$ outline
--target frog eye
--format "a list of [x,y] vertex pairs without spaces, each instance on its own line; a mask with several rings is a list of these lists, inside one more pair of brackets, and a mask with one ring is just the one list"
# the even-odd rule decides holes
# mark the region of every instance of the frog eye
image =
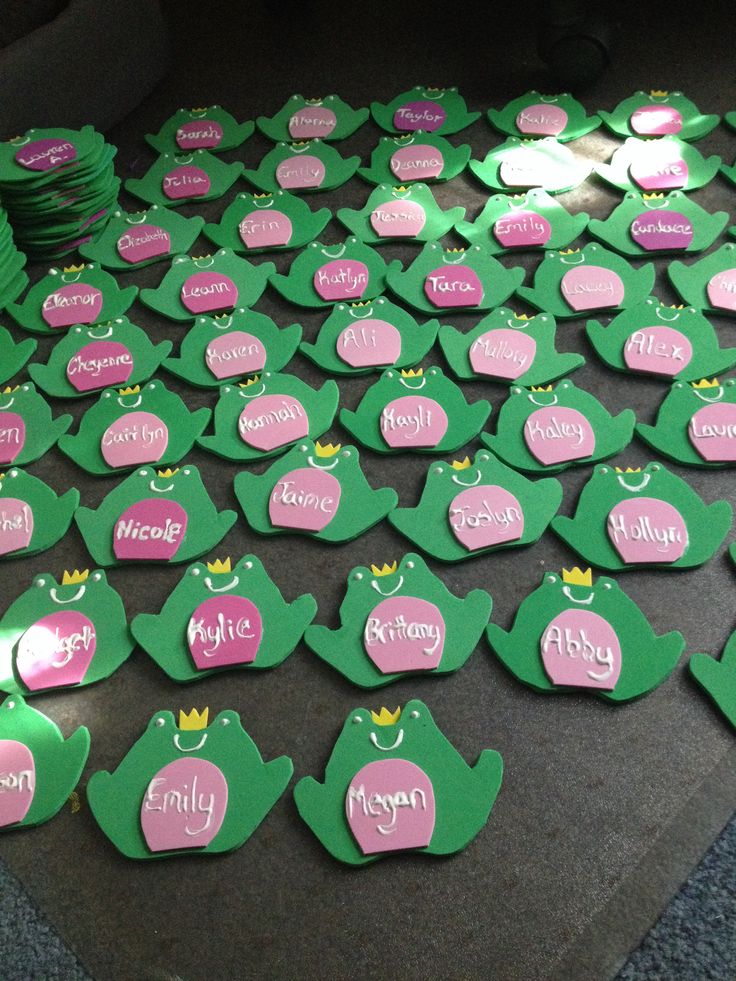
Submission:
[[554,584],[558,582],[558,577],[554,574],[550,574],[545,577],[545,581],[550,584]]
[[264,378],[270,378],[271,376],[271,372],[263,372],[261,377]]
[[521,394],[522,390],[520,387],[515,386],[511,388],[511,393],[517,395]]
[[16,707],[16,703],[13,701],[11,701],[7,703],[7,707],[10,711]]
[[153,391],[156,387],[156,383],[155,382],[151,382],[148,386],[146,386],[149,390]]
[[11,470],[9,473],[9,478],[13,478],[17,477],[19,471],[15,470]]
[[395,373],[389,370],[385,372],[385,377],[391,379],[395,377]]
[[649,298],[645,301],[647,305],[653,305],[655,301],[651,298]]
[[358,715],[355,715],[352,720],[353,724],[356,724],[361,723],[364,721],[362,716]]
[[142,477],[145,477],[149,475],[149,471],[145,468],[138,471],[138,475]]
[[677,389],[681,389],[684,387],[682,383],[680,382],[678,382],[673,386]]
[[410,714],[410,718],[412,719],[416,719],[420,717],[420,712],[416,710],[413,710]]
[[661,465],[654,463],[656,464],[652,464],[649,468],[651,472],[657,472],[661,469]]
[[249,560],[243,563],[243,568],[249,570],[253,568],[253,562]]
[[490,459],[490,455],[484,452],[482,452],[477,455],[477,459],[481,461],[482,462],[488,462]]
[[561,383],[558,387],[559,388],[565,390],[565,389],[569,389],[571,387],[571,383],[567,381]]
[[444,468],[440,465],[436,465],[438,466],[432,467],[430,472],[437,475],[441,475],[444,471]]
[[98,572],[97,572],[92,575],[91,579],[95,582],[99,582],[102,578],[102,574]]
[[23,385],[21,388],[22,391],[27,392],[29,391],[29,385]]
[[634,193],[630,192],[625,195],[626,200],[633,200],[637,197]]
[[103,394],[103,398],[108,399],[111,397],[111,393],[109,391],[105,391]]
[[35,585],[38,587],[43,587],[46,585],[46,581],[44,578],[40,578],[35,581]]
[[351,454],[351,450],[345,450],[340,454],[345,458],[350,458]]
[[427,374],[430,375],[435,376],[439,373],[437,368],[432,367],[428,370]]
[[200,568],[195,566],[190,571],[190,575],[195,576],[199,576],[201,571]]
[[303,444],[298,447],[298,448],[300,452],[307,452],[309,448],[305,445]]
[[230,719],[228,718],[223,718],[219,720],[221,726],[226,726],[230,724]]
[[547,322],[549,318],[545,315],[541,315],[539,318],[542,323],[546,323]]
[[413,569],[415,565],[415,563],[411,560],[406,563],[406,568],[409,569]]
[[600,466],[602,467],[598,468],[598,473],[602,475],[606,475],[610,472],[610,468],[606,466]]
[[725,384],[729,387],[733,387],[736,382],[736,380],[732,379],[728,379]]
[[163,727],[165,724],[165,719],[161,717],[160,717],[155,720],[155,725],[159,728]]
[[74,333],[77,334],[81,333],[82,332],[82,328],[80,327],[75,327],[74,329]]
[[611,583],[605,582],[601,585],[603,589],[609,590],[612,588]]
[[182,471],[184,475],[190,475],[191,473],[191,469],[187,468],[186,468]]

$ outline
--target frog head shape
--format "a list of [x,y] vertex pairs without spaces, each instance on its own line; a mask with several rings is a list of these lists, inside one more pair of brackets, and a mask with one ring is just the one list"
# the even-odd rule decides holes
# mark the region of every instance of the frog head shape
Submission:
[[480,112],[468,112],[465,101],[455,87],[445,88],[426,86],[416,86],[412,89],[402,93],[386,104],[375,102],[371,104],[371,112],[377,124],[390,133],[412,133],[419,130],[446,135],[458,132],[479,118]]
[[596,115],[587,118],[584,107],[568,93],[542,94],[534,89],[509,102],[501,111],[490,109],[487,114],[491,123],[497,130],[510,135],[533,137],[554,137],[563,142],[581,137],[600,125],[600,118]]
[[0,465],[13,463],[23,465],[33,462],[45,453],[71,425],[72,416],[65,415],[52,420],[50,406],[37,391],[33,383],[25,383],[17,386],[7,386],[0,391]]
[[613,112],[599,111],[600,118],[610,130],[620,136],[658,137],[677,136],[684,140],[697,140],[708,134],[719,122],[718,115],[702,115],[696,105],[681,92],[662,89],[652,89],[647,92],[639,90],[618,104]]
[[704,378],[694,382],[675,382],[659,408],[656,426],[639,424],[636,431],[649,445],[678,462],[698,466],[722,466],[736,462],[736,379],[730,378],[722,382],[717,378]]

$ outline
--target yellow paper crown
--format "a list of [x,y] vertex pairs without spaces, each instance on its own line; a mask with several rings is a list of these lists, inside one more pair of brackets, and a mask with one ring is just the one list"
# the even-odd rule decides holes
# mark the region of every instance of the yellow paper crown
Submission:
[[425,91],[431,91],[435,92],[444,91],[444,89],[440,87],[434,86],[427,86],[426,88],[425,86]]
[[652,89],[649,93],[651,97],[664,97],[669,94],[669,90],[662,90]]
[[451,464],[451,467],[456,470],[461,470],[465,469],[470,468],[471,464],[470,458],[467,456],[461,461],[454,460]]
[[21,387],[18,385],[14,386],[7,386],[2,390],[2,394],[10,394],[18,390]]
[[423,370],[424,369],[420,368],[416,370],[412,369],[401,369],[401,377],[408,378],[419,377],[423,376]]
[[466,249],[464,248],[450,248],[445,250],[446,253],[462,253],[466,251]]
[[323,445],[317,440],[315,443],[315,453],[317,457],[330,457],[336,455],[340,450],[342,444],[334,444],[330,443]]
[[196,256],[191,256],[192,261],[198,261],[209,258],[211,257],[211,253],[208,253],[208,254]]
[[76,569],[71,573],[65,570],[63,574],[61,586],[72,585],[82,583],[86,581],[89,575],[89,569],[81,570]]
[[534,317],[525,314],[511,313],[514,319],[522,321],[528,321],[534,319]]
[[179,712],[179,721],[178,728],[181,730],[198,730],[205,729],[208,724],[208,716],[209,710],[207,706],[200,714],[194,707],[190,713],[186,714],[182,708]]
[[401,713],[401,709],[399,706],[393,713],[383,706],[378,714],[372,711],[371,712],[371,718],[375,724],[383,726],[395,724],[399,720]]
[[564,250],[560,250],[559,253],[561,255],[568,255],[580,252],[580,248],[572,249],[574,248],[569,248]]
[[243,383],[239,383],[239,388],[246,388],[256,383],[260,380],[260,375],[254,375]]
[[123,388],[118,390],[120,396],[139,394],[140,392],[140,385],[135,385],[135,386]]
[[398,192],[405,192],[410,189],[404,185],[400,185],[402,186],[397,186],[392,188],[393,191]]
[[4,480],[5,476],[6,476],[5,473],[0,473],[0,481]]
[[292,141],[292,146],[305,146],[311,141],[307,140],[304,140],[300,141]]
[[719,382],[718,378],[708,379],[704,378],[699,381],[691,382],[691,386],[696,389],[713,388],[719,387]]
[[642,200],[664,199],[664,193],[642,193]]
[[179,472],[179,468],[172,469],[168,468],[164,470],[158,470],[157,475],[162,478],[170,478]]
[[395,561],[389,565],[389,564],[384,563],[382,567],[380,568],[372,564],[370,568],[374,576],[386,576],[395,573],[397,569],[397,562]]
[[67,274],[68,273],[76,273],[80,272],[84,270],[85,266],[83,263],[78,266],[72,265],[68,267],[63,267],[63,273]]
[[205,106],[203,107],[192,107],[190,111],[193,112],[202,112],[206,111],[207,107]]
[[264,192],[262,193],[255,193],[251,196],[255,199],[261,199],[273,196],[273,192]]
[[641,472],[641,468],[635,468],[627,467],[625,470],[621,468],[615,466],[615,473],[637,473]]
[[562,569],[562,579],[564,583],[573,585],[592,586],[592,571],[590,568],[583,570],[574,566],[571,570]]
[[320,97],[316,97],[318,98],[309,98],[305,99],[305,103],[310,104],[318,104],[322,102],[324,100]]
[[553,385],[551,384],[547,386],[531,386],[531,391],[536,392],[549,392],[553,390]]
[[680,305],[674,304],[672,304],[668,306],[672,309],[677,309],[679,310],[684,309],[684,304],[678,304]]
[[360,302],[356,302],[350,303],[351,308],[352,307],[361,307],[370,306],[372,302],[373,301],[364,301]]
[[231,566],[231,560],[229,556],[223,561],[216,559],[213,563],[208,562],[207,567],[210,572],[216,574],[229,573],[232,571]]

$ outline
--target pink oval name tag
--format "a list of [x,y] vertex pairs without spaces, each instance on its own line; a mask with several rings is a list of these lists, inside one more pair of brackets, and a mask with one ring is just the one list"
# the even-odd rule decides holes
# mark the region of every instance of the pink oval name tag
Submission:
[[119,255],[126,263],[135,264],[159,256],[169,255],[171,251],[171,245],[169,233],[159,226],[151,224],[140,224],[123,233],[117,240],[116,248]]
[[236,305],[238,298],[238,289],[234,282],[228,277],[222,274],[209,271],[204,271],[193,274],[185,281],[181,288],[180,295],[181,301],[186,309],[195,314],[232,309]]
[[675,562],[683,556],[689,544],[687,527],[679,511],[669,503],[656,498],[638,497],[619,502],[609,513],[607,521],[607,531],[610,541],[625,564],[659,564]]
[[444,410],[436,401],[425,396],[409,395],[394,400],[387,404],[381,412],[380,421],[381,435],[388,446],[397,449],[420,448],[431,448],[436,446],[444,436],[448,427],[448,419]]
[[334,111],[322,106],[305,106],[294,113],[289,119],[288,130],[291,137],[296,140],[318,138],[324,138],[330,135],[337,125],[337,119]]
[[422,230],[426,222],[426,214],[423,207],[417,203],[409,200],[397,200],[383,203],[373,210],[370,216],[370,223],[373,229],[379,237],[416,237]]
[[625,291],[623,282],[618,274],[604,267],[592,265],[581,265],[568,270],[563,277],[560,285],[562,296],[571,308],[576,311],[602,309],[619,306],[623,302]]
[[469,358],[472,369],[477,374],[489,377],[507,380],[514,380],[530,369],[536,354],[536,341],[528,334],[508,328],[497,328],[485,332],[473,341],[469,349]]
[[733,403],[717,402],[703,407],[694,413],[688,425],[688,436],[693,446],[702,458],[709,462],[736,462],[736,407]]
[[60,166],[77,158],[77,152],[75,147],[71,142],[57,139],[42,139],[25,144],[15,153],[15,160],[20,166],[33,171],[47,171]]
[[85,392],[125,384],[133,371],[134,364],[132,354],[125,345],[114,341],[93,341],[85,346],[70,358],[66,368],[66,377],[76,391]]
[[264,209],[251,212],[242,219],[238,226],[239,235],[246,248],[250,249],[285,246],[291,239],[293,231],[292,224],[288,216],[277,210]]
[[176,759],[158,771],[148,784],[141,805],[140,817],[142,833],[151,852],[201,848],[208,846],[221,828],[227,810],[228,785],[222,772],[213,762],[194,756]]
[[176,200],[201,197],[205,196],[210,192],[211,184],[209,176],[203,169],[190,165],[186,165],[177,167],[163,176],[162,181],[162,191],[169,200]]
[[416,181],[422,181],[439,177],[446,164],[440,149],[424,144],[416,144],[397,149],[391,156],[389,165],[392,174],[403,182]]
[[99,318],[103,305],[103,295],[99,289],[84,283],[66,284],[47,296],[42,305],[41,314],[43,319],[48,326],[55,329],[66,327],[76,324],[94,324]]
[[401,351],[401,335],[396,327],[384,320],[373,318],[368,318],[356,322],[341,331],[336,342],[336,353],[342,361],[354,368],[377,367],[392,365],[399,359]]
[[545,217],[537,213],[525,210],[510,213],[496,220],[492,228],[493,236],[505,248],[541,247],[548,241],[552,233],[551,225]]
[[12,463],[20,453],[25,443],[26,435],[26,427],[23,419],[18,413],[0,411],[0,464]]
[[655,191],[673,189],[681,189],[686,185],[689,175],[687,163],[678,155],[676,149],[667,147],[664,153],[653,150],[650,156],[642,156],[630,164],[629,172],[634,182],[645,191]]
[[427,774],[415,764],[403,759],[381,759],[369,763],[359,770],[351,780],[346,796],[345,807],[348,825],[362,853],[366,855],[426,847],[430,844],[435,824],[435,800],[433,786]]
[[168,445],[168,427],[157,415],[144,411],[132,411],[117,419],[107,428],[101,439],[100,449],[105,462],[112,467],[132,467],[146,463],[154,463],[160,460]]
[[175,556],[186,534],[188,518],[186,511],[178,502],[159,498],[149,498],[136,502],[125,510],[115,523],[113,531],[113,550],[116,557],[121,560],[128,560],[166,562]]
[[513,494],[498,485],[479,485],[462,490],[449,505],[448,513],[450,528],[457,540],[470,552],[520,539],[524,530],[524,515],[520,504]]
[[187,643],[195,665],[200,670],[251,663],[255,660],[262,637],[263,629],[261,614],[253,602],[245,597],[228,595],[220,595],[206,599],[193,611],[187,626]]
[[543,465],[554,465],[587,457],[594,452],[596,443],[595,435],[587,418],[577,410],[562,406],[546,406],[535,411],[527,419],[524,425],[524,440],[531,454]]
[[318,187],[322,185],[326,175],[325,166],[319,158],[313,155],[295,155],[280,162],[276,168],[275,175],[278,185],[284,189],[301,189]]
[[656,325],[635,331],[625,340],[623,353],[625,362],[629,370],[668,377],[673,377],[686,368],[691,360],[693,353],[691,342],[684,334],[670,327]]
[[477,306],[483,301],[484,291],[480,280],[477,274],[471,267],[459,266],[442,266],[432,271],[426,276],[424,284],[424,292],[431,303],[438,308],[454,307],[470,307]]
[[82,682],[96,649],[96,631],[93,623],[86,615],[74,610],[64,610],[42,617],[26,630],[18,642],[15,667],[19,676],[28,689],[32,691],[75,685]]
[[0,497],[0,555],[6,555],[28,547],[30,543],[34,526],[34,518],[32,509],[27,502],[13,497]]
[[391,596],[378,604],[367,617],[363,632],[363,644],[366,654],[382,674],[410,671],[434,670],[439,664],[442,656],[446,632],[445,623],[440,611],[435,605],[421,598],[410,596]]
[[262,395],[250,400],[241,413],[238,422],[238,433],[243,442],[261,451],[270,451],[308,436],[309,422],[305,408],[298,399],[290,396],[274,394]]
[[231,331],[214,339],[207,345],[205,353],[205,363],[212,374],[218,379],[224,379],[238,375],[247,375],[261,371],[266,364],[267,352],[262,342],[254,336],[244,331]]
[[556,137],[566,128],[568,120],[568,116],[565,110],[555,105],[549,104],[534,104],[520,111],[516,118],[516,127],[522,134],[532,136],[547,136]]
[[613,690],[620,675],[622,660],[620,643],[615,632],[607,620],[592,611],[579,609],[568,609],[561,613],[548,624],[540,640],[541,655],[545,670],[553,684],[586,689]]
[[708,303],[715,308],[731,311],[736,311],[736,268],[731,268],[718,273],[709,280],[707,287]]
[[679,111],[672,107],[664,105],[645,105],[635,109],[630,118],[631,129],[636,133],[645,136],[656,136],[675,135],[679,133],[683,126],[683,120]]
[[182,150],[213,149],[221,144],[223,136],[223,129],[218,122],[206,119],[198,119],[183,124],[176,132],[176,142]]
[[314,289],[321,298],[326,301],[337,301],[347,299],[358,299],[362,297],[368,287],[369,281],[369,272],[365,263],[356,260],[346,259],[336,259],[325,264],[314,272],[313,281]]
[[682,214],[678,212],[668,212],[646,211],[635,218],[630,227],[630,235],[637,244],[648,251],[667,251],[684,250],[691,245],[693,238],[693,230],[691,222]]
[[341,494],[341,484],[332,474],[318,468],[306,467],[290,471],[278,480],[271,493],[269,501],[269,516],[272,524],[277,527],[312,532],[318,532],[325,528],[334,517],[338,510]]
[[0,739],[0,828],[19,823],[25,818],[29,810],[35,794],[35,763],[32,753],[26,745],[16,740]]
[[426,100],[409,101],[395,111],[393,118],[393,124],[396,129],[403,132],[412,132],[420,129],[426,132],[433,132],[441,128],[446,119],[446,111],[436,102]]

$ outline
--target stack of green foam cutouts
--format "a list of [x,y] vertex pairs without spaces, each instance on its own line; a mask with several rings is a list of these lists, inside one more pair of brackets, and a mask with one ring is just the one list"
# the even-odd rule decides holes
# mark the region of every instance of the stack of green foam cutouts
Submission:
[[16,248],[11,227],[9,223],[6,211],[0,206],[0,310],[18,298],[25,288],[28,282],[28,277],[24,271],[26,256]]

